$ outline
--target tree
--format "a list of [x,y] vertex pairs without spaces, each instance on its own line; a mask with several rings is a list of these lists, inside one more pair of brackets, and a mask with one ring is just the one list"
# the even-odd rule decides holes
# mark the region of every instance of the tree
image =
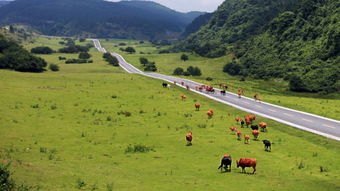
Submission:
[[184,62],[188,60],[189,60],[189,59],[188,55],[184,54],[181,55],[181,60],[185,61]]
[[83,52],[79,53],[79,54],[78,58],[81,59],[87,59],[91,58],[91,54],[90,54],[86,52]]
[[55,72],[58,71],[59,71],[59,66],[55,64],[50,64],[49,67],[50,70]]
[[38,54],[52,54],[53,52],[53,51],[50,47],[42,46],[40,47],[36,47],[31,49],[31,53]]
[[138,60],[140,60],[140,64],[141,64],[145,67],[149,62],[147,58],[143,57],[139,57],[141,58]]
[[231,75],[239,75],[241,71],[242,68],[240,64],[237,64],[236,62],[232,62],[227,64],[223,67],[223,72],[227,73]]
[[187,73],[190,75],[195,76],[201,76],[201,70],[197,67],[189,66],[187,69]]
[[304,91],[305,91],[305,86],[302,79],[298,76],[297,75],[293,75],[293,77],[292,75],[289,81],[289,86],[290,90],[299,92]]
[[173,75],[183,75],[184,73],[184,72],[183,68],[179,67],[178,67],[174,70]]
[[127,52],[131,54],[136,52],[136,50],[132,47],[128,47],[124,50]]
[[157,71],[157,66],[156,68],[155,62],[151,62],[149,63],[145,66],[144,71],[150,71],[154,72]]
[[113,56],[109,53],[105,53],[104,52],[103,57],[110,65],[117,66],[119,66],[119,62],[117,58]]
[[0,164],[0,190],[3,191],[10,191],[14,190],[15,186],[15,182],[13,181],[11,177],[11,173],[8,168],[9,168],[9,165]]

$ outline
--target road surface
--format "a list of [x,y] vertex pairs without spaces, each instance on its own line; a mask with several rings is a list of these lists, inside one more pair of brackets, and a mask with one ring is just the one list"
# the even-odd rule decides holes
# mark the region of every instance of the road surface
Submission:
[[[129,73],[143,75],[149,77],[158,79],[172,83],[176,81],[176,85],[186,88],[187,84],[190,88],[190,90],[219,102],[226,104],[241,110],[274,120],[291,126],[335,140],[340,141],[340,121],[335,120],[319,116],[312,114],[291,109],[263,102],[256,102],[252,99],[246,97],[238,98],[238,95],[229,92],[225,95],[221,95],[218,88],[215,94],[198,91],[194,89],[197,86],[204,85],[197,82],[181,78],[155,73],[146,73],[141,71],[132,65],[126,62],[124,58],[120,55],[116,53],[110,53],[114,56],[119,60],[119,64],[123,69]],[[100,44],[99,40],[95,39],[91,39],[94,43],[95,47],[101,52],[105,53],[107,51]],[[184,82],[184,86],[181,85],[181,82]]]

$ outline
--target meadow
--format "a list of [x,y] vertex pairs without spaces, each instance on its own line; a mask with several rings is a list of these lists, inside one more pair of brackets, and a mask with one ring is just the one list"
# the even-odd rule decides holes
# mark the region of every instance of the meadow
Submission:
[[[280,79],[261,80],[246,78],[243,81],[241,77],[231,76],[223,72],[223,66],[232,60],[232,56],[230,55],[223,57],[211,59],[201,57],[191,53],[185,53],[189,56],[189,60],[185,62],[180,59],[180,56],[184,53],[158,54],[158,51],[167,47],[160,47],[154,46],[150,43],[138,44],[138,41],[112,40],[101,40],[102,46],[106,48],[107,50],[116,52],[124,56],[127,61],[142,70],[142,66],[139,62],[139,57],[144,57],[151,61],[155,62],[158,69],[157,72],[169,75],[172,75],[175,68],[180,67],[186,70],[187,67],[192,66],[196,66],[200,68],[203,76],[195,77],[190,76],[182,77],[201,82],[202,83],[216,86],[221,83],[229,85],[229,91],[236,93],[238,88],[245,90],[245,96],[252,98],[254,94],[259,94],[262,100],[274,104],[327,117],[334,119],[340,120],[340,93],[335,93],[327,95],[323,95],[312,93],[302,93],[292,92],[288,90],[288,83]],[[137,53],[135,54],[130,54],[120,51],[118,44],[123,42],[135,48]],[[209,77],[213,78],[213,81],[207,81],[208,76]],[[149,53],[151,54],[140,54],[140,52]]]
[[[37,74],[0,70],[0,161],[4,164],[11,162],[10,169],[17,184],[32,190],[165,190],[232,190],[340,190],[340,143],[278,123],[274,121],[258,117],[256,123],[263,121],[268,123],[269,129],[268,133],[260,133],[260,141],[251,140],[249,145],[245,144],[229,131],[228,126],[237,125],[234,118],[248,113],[223,105],[178,87],[167,89],[161,87],[161,81],[124,73],[122,69],[109,66],[98,57],[93,64],[75,64],[70,68],[61,64],[60,72],[48,72]],[[237,169],[235,161],[241,157],[257,158],[258,163],[256,175],[240,173],[242,169]],[[232,172],[222,173],[217,169],[223,154],[230,154],[233,159]],[[272,152],[265,152],[261,140],[267,139],[273,141]],[[185,135],[189,131],[193,132],[193,146],[186,146]],[[213,109],[215,114],[212,119],[208,119],[206,113],[207,109]],[[195,111],[194,103],[202,104],[201,111]],[[250,129],[240,128],[243,133],[250,134]],[[184,93],[188,100],[182,101],[180,97]]]

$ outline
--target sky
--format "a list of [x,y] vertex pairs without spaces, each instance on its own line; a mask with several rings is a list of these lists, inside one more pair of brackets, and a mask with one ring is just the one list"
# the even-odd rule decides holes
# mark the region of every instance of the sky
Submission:
[[[177,11],[183,12],[196,11],[212,12],[216,10],[217,8],[224,0],[151,0],[158,3],[159,3]],[[121,0],[110,0],[108,1],[112,1],[116,2]]]

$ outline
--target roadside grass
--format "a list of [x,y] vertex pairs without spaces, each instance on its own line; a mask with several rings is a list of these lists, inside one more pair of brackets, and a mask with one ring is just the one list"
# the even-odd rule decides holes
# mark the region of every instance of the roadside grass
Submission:
[[[198,77],[182,77],[200,82],[206,84],[218,86],[217,84],[227,84],[229,87],[228,91],[236,93],[238,88],[245,90],[245,96],[252,98],[257,93],[263,101],[282,106],[307,112],[316,114],[322,116],[340,120],[340,93],[335,93],[328,95],[323,95],[312,93],[299,93],[288,91],[288,83],[279,79],[266,80],[259,80],[247,78],[242,81],[240,77],[231,76],[223,72],[223,66],[232,60],[231,55],[223,57],[211,59],[207,58],[203,58],[191,53],[185,53],[189,55],[189,60],[185,62],[180,60],[180,56],[184,53],[159,54],[154,47],[150,47],[152,54],[129,54],[119,51],[115,46],[119,42],[123,42],[118,40],[105,41],[101,40],[103,48],[104,46],[108,50],[117,52],[123,56],[130,63],[141,69],[143,69],[139,62],[139,57],[144,57],[155,62],[159,73],[170,75],[172,75],[175,68],[182,67],[185,71],[188,66],[198,66],[202,71],[202,76]],[[206,81],[207,77],[213,78],[213,81]],[[137,52],[142,48],[135,46]]]
[[[231,134],[228,127],[236,124],[234,120],[235,116],[244,116],[246,113],[216,102],[178,87],[167,89],[161,87],[161,81],[147,78],[142,76],[125,74],[115,70],[111,73],[93,73],[83,72],[30,74],[1,70],[0,75],[0,101],[0,162],[5,163],[12,162],[11,168],[15,181],[19,184],[29,185],[38,190],[128,190],[241,190],[246,189],[259,190],[337,190],[340,186],[340,143],[278,123],[274,121],[258,117],[256,122],[265,121],[269,124],[269,133],[260,133],[260,140],[267,139],[273,141],[272,152],[265,152],[261,141],[251,141],[249,145],[237,140],[236,135]],[[257,175],[241,174],[241,169],[237,169],[235,161],[241,157],[258,158]],[[232,173],[222,173],[217,169],[223,154],[229,154],[233,157]],[[186,146],[185,134],[188,130],[193,132],[193,146]],[[207,109],[214,109],[215,116],[208,121],[206,114]],[[194,103],[202,104],[201,111],[195,111]],[[184,102],[179,98],[184,93],[188,98]],[[243,128],[242,132],[250,134],[250,129]],[[246,172],[252,172],[251,168]]]

